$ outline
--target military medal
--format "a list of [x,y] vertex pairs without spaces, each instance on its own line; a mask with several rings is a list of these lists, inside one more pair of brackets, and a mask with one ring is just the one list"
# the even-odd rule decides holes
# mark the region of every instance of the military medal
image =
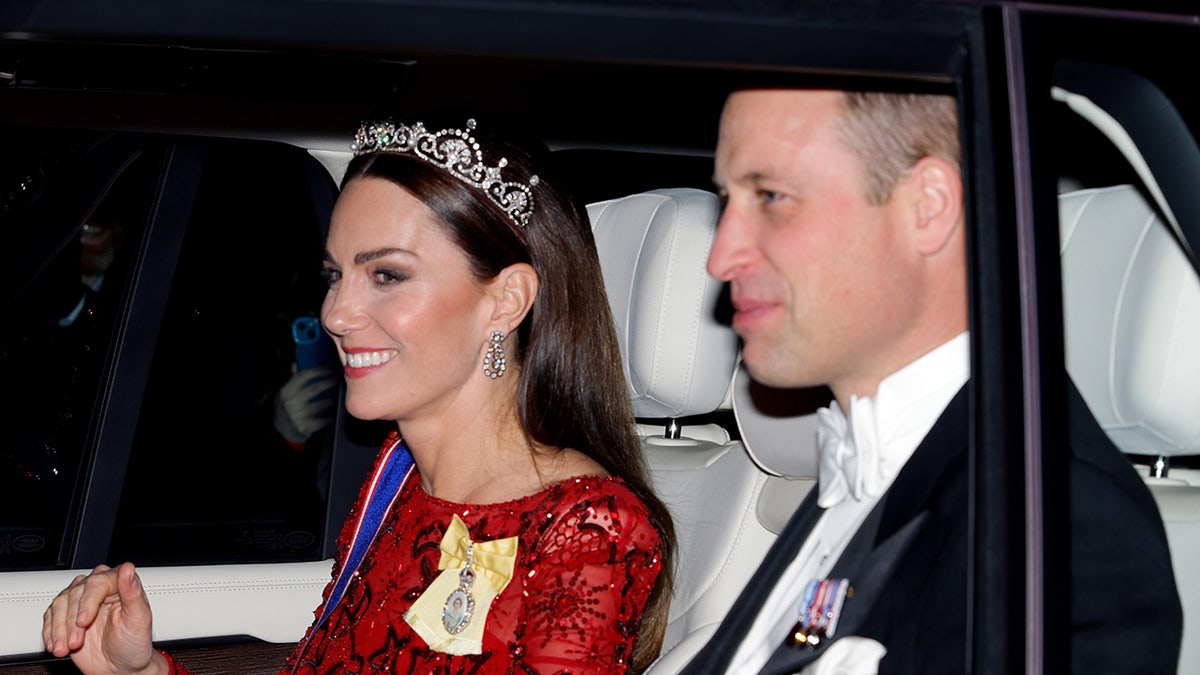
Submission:
[[847,578],[839,579],[814,579],[807,584],[799,610],[798,620],[788,636],[786,643],[792,646],[814,649],[824,640],[830,638],[834,635],[842,609],[847,598],[854,594]]
[[465,566],[459,574],[459,585],[447,598],[442,614],[442,624],[446,631],[453,635],[457,635],[467,628],[475,611],[475,599],[472,593],[472,589],[475,579],[475,574],[471,568],[473,557],[473,544],[467,546]]

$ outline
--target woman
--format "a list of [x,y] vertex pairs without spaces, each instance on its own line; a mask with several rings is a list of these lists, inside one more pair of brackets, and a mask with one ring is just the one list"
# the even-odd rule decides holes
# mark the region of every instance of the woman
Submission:
[[[347,410],[358,418],[396,420],[399,429],[388,439],[339,539],[334,575],[314,622],[282,672],[452,672],[615,673],[644,670],[659,650],[666,620],[673,532],[667,512],[648,487],[592,235],[583,211],[549,176],[534,151],[481,134],[470,120],[463,128],[438,130],[388,122],[361,126],[328,237],[324,274],[330,284],[321,317],[345,364]],[[131,563],[117,568],[99,567],[61,592],[45,615],[43,635],[48,651],[71,657],[84,673],[185,673],[169,655],[151,648],[149,607]]]

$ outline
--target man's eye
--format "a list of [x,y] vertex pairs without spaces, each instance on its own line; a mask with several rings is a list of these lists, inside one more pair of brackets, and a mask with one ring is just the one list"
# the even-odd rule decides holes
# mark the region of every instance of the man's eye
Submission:
[[769,190],[759,190],[758,193],[760,201],[767,204],[777,201],[781,197],[780,193]]

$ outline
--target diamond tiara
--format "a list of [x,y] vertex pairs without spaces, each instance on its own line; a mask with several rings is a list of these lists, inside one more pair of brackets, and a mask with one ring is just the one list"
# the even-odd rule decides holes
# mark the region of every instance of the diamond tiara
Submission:
[[467,119],[466,129],[447,129],[431,132],[420,122],[407,125],[387,121],[361,124],[350,147],[356,156],[374,152],[410,154],[444,170],[464,183],[481,190],[494,203],[520,228],[524,228],[534,209],[532,190],[540,181],[535,174],[527,182],[505,181],[501,176],[501,170],[508,165],[507,158],[501,158],[495,167],[484,166],[478,141],[469,133],[476,127],[475,119]]

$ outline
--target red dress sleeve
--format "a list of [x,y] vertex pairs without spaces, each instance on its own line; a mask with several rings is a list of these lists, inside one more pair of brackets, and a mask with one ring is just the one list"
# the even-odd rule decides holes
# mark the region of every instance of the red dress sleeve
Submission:
[[168,665],[168,675],[193,675],[190,671],[178,664],[168,652],[161,650],[157,650],[166,658]]
[[608,675],[627,672],[638,635],[643,611],[661,567],[661,541],[640,500],[625,488],[580,502],[559,517],[539,540],[536,563],[522,583],[526,598],[521,660],[528,670],[545,675],[561,673]]

